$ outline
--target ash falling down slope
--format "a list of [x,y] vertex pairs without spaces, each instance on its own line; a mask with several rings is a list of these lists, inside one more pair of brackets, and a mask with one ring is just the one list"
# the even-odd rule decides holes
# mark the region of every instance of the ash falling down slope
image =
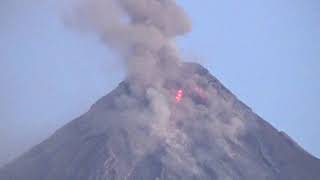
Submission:
[[320,161],[304,151],[283,132],[279,132],[258,116],[242,103],[205,69],[197,64],[185,63],[180,66],[180,80],[166,82],[166,87],[170,93],[166,96],[162,95],[155,88],[140,89],[143,93],[137,93],[137,85],[129,81],[122,82],[116,89],[93,105],[89,111],[57,131],[54,135],[0,170],[0,180],[176,180],[180,179],[188,180],[315,180],[320,178]]
[[279,132],[263,120],[242,103],[202,66],[191,63],[182,63],[174,43],[174,38],[191,31],[191,23],[182,8],[178,6],[174,0],[79,0],[68,22],[72,28],[96,33],[106,45],[115,52],[126,66],[128,71],[127,79],[121,83],[117,88],[94,104],[89,111],[57,131],[51,137],[0,170],[0,180],[176,180],[180,179],[189,180],[313,180],[320,178],[320,161],[307,153],[284,133]]

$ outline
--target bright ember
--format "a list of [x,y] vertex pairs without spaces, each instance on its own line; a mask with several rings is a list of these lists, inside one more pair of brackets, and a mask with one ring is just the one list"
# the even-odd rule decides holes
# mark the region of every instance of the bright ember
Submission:
[[184,91],[181,89],[179,89],[176,94],[176,98],[175,96],[176,102],[180,103],[178,102],[181,102],[184,95]]

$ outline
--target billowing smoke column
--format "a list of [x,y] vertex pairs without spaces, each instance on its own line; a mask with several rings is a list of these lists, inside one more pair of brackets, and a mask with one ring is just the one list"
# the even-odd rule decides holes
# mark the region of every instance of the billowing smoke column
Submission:
[[75,17],[72,22],[77,26],[85,30],[97,32],[104,42],[112,49],[117,52],[127,65],[128,74],[129,78],[136,80],[143,84],[155,86],[162,86],[163,80],[175,76],[175,69],[179,63],[179,56],[177,52],[173,41],[175,37],[185,34],[191,30],[191,23],[183,9],[176,4],[175,0],[80,0],[79,5],[75,12]]
[[[124,93],[118,94],[115,103],[116,109],[121,110],[121,116],[126,117],[115,122],[115,127],[119,126],[131,129],[147,129],[149,140],[144,137],[143,143],[137,134],[130,134],[131,138],[137,137],[133,144],[144,143],[134,148],[139,157],[154,151],[160,145],[165,148],[168,154],[162,163],[185,169],[189,172],[198,173],[197,163],[190,151],[192,144],[202,132],[214,133],[222,139],[227,136],[234,140],[242,128],[242,121],[234,117],[227,123],[215,121],[221,117],[233,117],[233,113],[229,114],[223,109],[231,109],[232,103],[224,102],[223,98],[214,99],[218,94],[217,87],[213,89],[212,78],[206,76],[206,71],[199,72],[195,66],[189,67],[180,64],[180,58],[174,43],[175,37],[188,33],[191,29],[191,24],[183,9],[179,7],[174,0],[75,0],[77,6],[72,14],[71,25],[82,30],[97,33],[104,43],[111,49],[116,52],[126,65],[128,72],[128,80],[126,86],[129,90]],[[221,142],[221,147],[225,147],[225,142]],[[105,111],[113,111],[111,108]]]
[[[191,30],[191,23],[183,9],[176,4],[175,0],[77,0],[77,7],[73,13],[71,21],[72,25],[83,30],[97,33],[106,45],[120,56],[127,68],[130,85],[133,90],[134,94],[121,98],[122,104],[130,104],[136,95],[141,95],[145,97],[149,100],[150,107],[146,108],[146,112],[139,112],[135,114],[129,114],[131,118],[143,116],[149,120],[142,122],[142,127],[146,124],[152,129],[153,135],[166,144],[173,157],[180,159],[188,159],[184,149],[184,145],[187,141],[185,133],[175,127],[173,120],[174,109],[171,104],[177,105],[173,102],[180,102],[184,95],[183,90],[179,88],[172,90],[165,85],[169,81],[175,81],[180,79],[179,69],[180,58],[174,43],[174,39],[179,35],[183,35]],[[145,149],[138,150],[142,152],[148,151]]]
[[132,96],[121,97],[122,104],[130,104],[136,95],[146,97],[149,101],[150,106],[148,112],[140,112],[136,114],[130,115],[131,118],[143,115],[149,120],[142,123],[147,124],[153,129],[154,135],[165,141],[168,145],[180,154],[183,150],[173,142],[177,142],[176,137],[183,137],[183,133],[172,125],[171,121],[173,116],[171,105],[174,101],[181,101],[183,96],[183,91],[178,89],[174,90],[179,92],[175,100],[176,93],[166,87],[166,82],[180,79],[179,70],[180,57],[175,46],[174,40],[178,35],[183,35],[191,30],[191,23],[183,9],[176,4],[175,0],[76,0],[76,7],[71,17],[71,25],[82,30],[97,33],[104,43],[112,50],[118,54],[125,64],[127,68],[130,85],[134,95]]

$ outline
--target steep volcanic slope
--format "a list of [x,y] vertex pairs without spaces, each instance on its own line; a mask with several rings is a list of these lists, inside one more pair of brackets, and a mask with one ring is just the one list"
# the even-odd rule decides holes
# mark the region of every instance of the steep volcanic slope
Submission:
[[[36,146],[30,151],[0,170],[0,180],[176,180],[180,179],[187,180],[311,180],[320,179],[320,161],[307,153],[302,149],[283,132],[279,132],[258,116],[242,103],[205,69],[198,64],[186,63],[180,66],[181,71],[179,77],[185,77],[177,81],[165,82],[169,93],[167,97],[159,98],[156,89],[140,86],[129,81],[122,82],[116,89],[93,105],[89,112],[71,122],[59,130],[47,140]],[[159,106],[168,97],[173,100],[166,106]],[[190,79],[198,84],[188,84]]]

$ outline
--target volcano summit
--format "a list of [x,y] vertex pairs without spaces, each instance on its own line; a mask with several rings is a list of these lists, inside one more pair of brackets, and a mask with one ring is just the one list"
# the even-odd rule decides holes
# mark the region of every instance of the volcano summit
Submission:
[[[312,180],[320,178],[320,161],[306,152],[284,133],[278,131],[258,116],[249,108],[241,102],[204,68],[197,64],[183,62],[180,66],[179,76],[184,80],[166,82],[167,96],[160,95],[157,89],[136,84],[128,80],[123,82],[113,91],[93,105],[89,111],[57,131],[52,136],[0,170],[0,180],[175,180],[179,179],[188,180]],[[184,93],[181,101],[176,102],[176,93],[182,88]]]
[[174,42],[175,38],[191,31],[191,22],[182,8],[173,0],[79,0],[68,22],[71,27],[96,34],[106,46],[119,56],[127,70],[127,78],[117,88],[94,104],[88,112],[55,132],[52,136],[0,170],[0,180],[315,180],[320,179],[320,161],[306,152],[283,132],[279,132],[239,100],[201,65],[192,63],[183,63]]

